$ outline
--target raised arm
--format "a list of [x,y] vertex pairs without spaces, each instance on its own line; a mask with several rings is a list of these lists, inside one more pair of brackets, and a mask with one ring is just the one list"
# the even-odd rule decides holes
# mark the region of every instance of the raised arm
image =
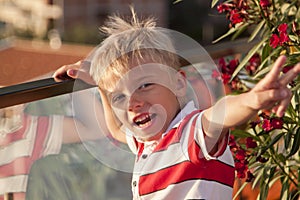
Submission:
[[286,56],[279,56],[270,72],[250,91],[239,95],[231,95],[224,97],[213,106],[204,112],[202,120],[203,128],[208,139],[206,141],[209,149],[212,149],[219,139],[224,136],[228,129],[242,124],[251,119],[259,110],[264,109],[272,110],[277,116],[282,117],[290,102],[292,94],[287,85],[290,82],[300,74],[300,62],[292,69],[284,75],[280,76],[282,68],[286,60]]
[[106,124],[108,128],[108,129],[113,137],[114,138],[119,141],[125,143],[127,143],[125,134],[121,129],[122,125],[120,121],[116,118],[108,101],[108,99],[104,91],[99,88],[99,90],[102,102],[104,113]]
[[[125,134],[121,130],[121,125],[119,121],[114,117],[114,114],[109,104],[106,96],[104,92],[99,89],[100,94],[103,107],[100,104],[100,102],[94,102],[97,101],[90,96],[93,94],[82,91],[75,95],[77,102],[81,102],[85,103],[81,108],[77,107],[77,112],[80,112],[80,118],[75,121],[71,119],[66,119],[65,122],[66,135],[64,137],[65,142],[75,142],[81,139],[96,139],[104,135],[99,133],[95,133],[95,130],[99,130],[99,125],[101,126],[103,133],[108,132],[117,140],[121,142],[126,143],[126,139]],[[72,78],[75,79],[80,79],[90,84],[97,85],[87,71],[89,71],[90,63],[85,61],[80,61],[73,64],[65,65],[61,67],[53,73],[53,77],[57,82]],[[85,131],[84,138],[79,138],[79,136],[72,133],[78,130]],[[84,99],[92,99],[94,100],[87,101]],[[78,123],[79,120],[82,123]]]

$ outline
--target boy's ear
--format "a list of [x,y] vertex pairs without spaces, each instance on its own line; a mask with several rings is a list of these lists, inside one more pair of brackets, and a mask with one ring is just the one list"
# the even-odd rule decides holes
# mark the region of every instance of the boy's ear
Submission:
[[176,75],[176,96],[181,97],[186,95],[187,89],[186,75],[184,71],[180,70],[179,70]]

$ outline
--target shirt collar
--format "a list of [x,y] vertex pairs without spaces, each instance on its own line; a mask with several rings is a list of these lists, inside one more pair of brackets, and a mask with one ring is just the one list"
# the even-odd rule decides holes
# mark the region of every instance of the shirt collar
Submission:
[[162,134],[162,138],[163,137],[173,128],[174,128],[178,127],[180,123],[185,117],[187,115],[193,111],[197,109],[196,108],[195,105],[193,101],[189,101],[184,107],[177,115],[172,121],[167,129],[165,133]]

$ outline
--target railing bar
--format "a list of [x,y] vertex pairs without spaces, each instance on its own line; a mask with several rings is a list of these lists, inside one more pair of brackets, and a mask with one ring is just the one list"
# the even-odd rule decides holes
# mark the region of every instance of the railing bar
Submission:
[[80,80],[69,80],[61,82],[55,82],[53,78],[47,78],[49,79],[44,79],[36,81],[24,83],[6,87],[0,89],[0,108],[8,107],[11,106],[30,102],[56,96],[81,90],[87,89],[95,86],[86,83]]

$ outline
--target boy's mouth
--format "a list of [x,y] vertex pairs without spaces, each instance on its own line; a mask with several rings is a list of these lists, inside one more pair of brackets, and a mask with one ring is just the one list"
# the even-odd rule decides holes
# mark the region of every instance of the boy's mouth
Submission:
[[147,127],[149,124],[150,126],[150,124],[152,120],[156,115],[157,114],[144,113],[142,114],[141,114],[133,118],[133,121],[135,125],[141,128]]

